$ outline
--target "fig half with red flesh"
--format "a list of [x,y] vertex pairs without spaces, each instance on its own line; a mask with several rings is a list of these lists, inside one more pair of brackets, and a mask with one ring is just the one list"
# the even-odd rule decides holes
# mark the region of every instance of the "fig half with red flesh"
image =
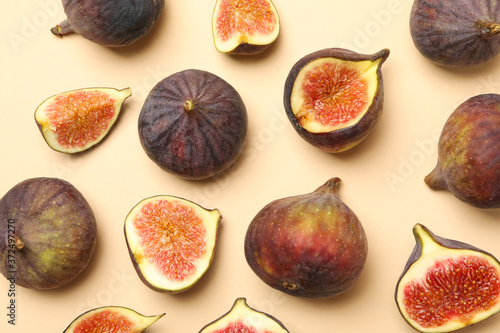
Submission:
[[337,48],[330,48],[314,52],[300,59],[291,69],[285,83],[284,94],[284,105],[286,113],[293,127],[302,138],[311,144],[329,153],[337,153],[351,149],[367,137],[377,123],[382,113],[384,92],[381,67],[388,57],[390,53],[388,49],[383,49],[375,54],[369,55],[360,54],[349,50]]
[[261,53],[276,41],[280,32],[280,21],[276,8],[271,0],[217,0],[216,2],[212,20],[212,27],[215,46],[218,51],[222,53],[247,55]]
[[150,288],[159,292],[178,293],[188,289],[201,279],[210,266],[214,257],[217,240],[218,230],[222,216],[218,209],[208,210],[191,201],[178,197],[166,195],[161,195],[143,199],[128,214],[125,221],[125,236],[130,255],[135,268],[142,281]]
[[426,227],[417,223],[413,228],[416,244],[398,281],[395,293],[395,297],[398,308],[403,317],[412,327],[421,332],[451,332],[477,323],[497,313],[500,309],[500,263],[493,255],[481,249],[459,241],[443,238],[434,234]]
[[231,333],[235,332],[258,333],[287,333],[289,332],[279,320],[268,314],[257,310],[249,306],[245,298],[241,297],[236,299],[230,311],[219,318],[203,327],[199,333]]
[[164,313],[162,314],[150,316],[145,316],[127,307],[115,306],[105,306],[96,308],[83,313],[73,320],[63,333],[84,333],[88,332],[101,333],[138,333],[142,332],[148,327],[164,316]]
[[53,95],[40,104],[35,111],[35,120],[47,144],[54,150],[65,153],[76,153],[84,151],[94,146],[103,140],[112,128],[120,113],[123,103],[131,94],[131,89],[127,88],[120,90],[113,88],[83,88]]

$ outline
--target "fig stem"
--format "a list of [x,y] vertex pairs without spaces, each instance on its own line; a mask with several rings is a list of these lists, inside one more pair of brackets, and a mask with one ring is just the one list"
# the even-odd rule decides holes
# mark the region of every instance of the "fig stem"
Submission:
[[52,28],[51,27],[51,32],[55,35],[59,37],[63,37],[65,35],[75,32],[72,26],[68,20],[66,18],[64,21]]
[[443,177],[441,168],[439,164],[439,162],[434,169],[424,178],[424,182],[433,190],[444,190],[448,189],[448,187]]
[[316,191],[325,191],[337,197],[339,196],[339,185],[341,181],[342,180],[338,177],[334,177],[330,179],[326,182],[326,183],[319,187]]

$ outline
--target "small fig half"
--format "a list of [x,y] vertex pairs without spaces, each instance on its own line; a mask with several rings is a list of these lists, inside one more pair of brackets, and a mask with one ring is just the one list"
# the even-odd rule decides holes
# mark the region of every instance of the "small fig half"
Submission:
[[246,233],[244,247],[246,259],[251,268],[261,280],[270,286],[293,296],[315,298],[324,298],[337,295],[350,289],[358,281],[365,264],[368,249],[366,236],[363,227],[354,212],[338,198],[339,178],[334,177],[311,193],[278,199],[268,204],[258,212],[251,222]]
[[500,309],[500,264],[494,256],[487,252],[465,243],[440,237],[434,234],[427,228],[420,224],[416,224],[413,229],[416,243],[396,286],[395,299],[400,312],[409,325],[421,332],[451,332],[477,323],[497,313]]
[[129,308],[118,306],[105,306],[103,307],[96,308],[83,313],[73,320],[63,333],[73,333],[94,332],[98,333],[102,332],[131,333],[139,333],[143,331],[165,315],[161,314],[152,316],[145,316]]
[[278,37],[280,30],[280,23],[278,13],[272,1],[268,0],[217,0],[216,2],[212,20],[212,27],[215,46],[218,51],[222,53],[233,54],[241,54],[245,55],[261,53],[271,45]]
[[360,54],[349,50],[337,48],[330,48],[317,51],[303,57],[292,68],[285,82],[284,97],[284,105],[286,113],[293,127],[302,138],[311,144],[329,153],[338,153],[352,148],[364,140],[373,129],[382,114],[384,93],[381,66],[389,56],[389,49],[384,49],[372,55]]
[[464,67],[482,64],[497,55],[500,51],[500,9],[497,0],[474,1],[466,0],[415,0],[410,13],[410,30],[412,38],[417,49],[424,57],[439,65],[457,67]]
[[236,299],[230,311],[219,318],[203,327],[199,333],[232,333],[237,332],[260,333],[287,333],[289,332],[279,320],[268,314],[257,310],[248,306],[245,298],[240,297]]
[[438,161],[436,166],[424,179],[425,183],[433,190],[448,190],[459,199],[473,206],[486,209],[500,207],[500,94],[484,94],[472,97],[459,105],[449,117],[442,130],[438,145]]
[[112,88],[84,88],[56,94],[47,99],[38,106],[35,111],[35,120],[47,144],[54,150],[65,153],[75,153],[84,151],[97,144],[105,138],[119,116],[123,103],[131,94],[131,88],[119,90]]
[[146,285],[155,291],[173,293],[179,293],[192,287],[207,271],[213,259],[217,242],[218,229],[222,216],[217,209],[208,210],[190,201],[177,197],[165,195],[161,195],[144,199],[137,204],[126,217],[124,230],[127,244],[132,261],[139,276]]

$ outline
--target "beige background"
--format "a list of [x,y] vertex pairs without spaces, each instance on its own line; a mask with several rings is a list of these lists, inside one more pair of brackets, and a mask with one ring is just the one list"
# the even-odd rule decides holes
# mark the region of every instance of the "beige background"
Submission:
[[[423,223],[440,236],[463,240],[500,256],[500,212],[479,210],[460,202],[447,192],[432,192],[422,180],[434,167],[437,157],[436,142],[445,120],[456,106],[475,94],[500,91],[500,58],[473,69],[454,71],[438,67],[425,60],[416,50],[409,35],[408,23],[411,0],[342,1],[320,0],[296,1],[274,0],[281,18],[282,31],[277,43],[264,54],[250,57],[232,57],[218,53],[214,48],[211,31],[211,17],[214,1],[187,0],[167,2],[160,22],[149,36],[128,49],[109,49],[92,43],[75,34],[59,40],[48,31],[65,17],[59,0],[31,0],[27,1],[3,1],[1,13],[1,51],[0,192],[4,193],[21,180],[37,176],[61,177],[71,182],[86,196],[97,217],[99,230],[97,251],[88,269],[70,285],[53,291],[37,291],[16,287],[16,326],[7,325],[8,281],[0,279],[0,332],[61,332],[80,313],[97,306],[124,305],[148,315],[166,313],[148,332],[197,332],[206,324],[228,311],[237,297],[246,297],[249,304],[280,319],[291,332],[414,332],[400,316],[393,300],[394,286],[414,245],[411,229],[415,223]],[[263,284],[248,267],[243,254],[243,240],[247,226],[255,214],[271,200],[312,191],[334,175],[341,178],[340,196],[354,210],[364,225],[369,240],[369,256],[361,278],[354,288],[339,297],[324,300],[299,299],[277,292]],[[188,68],[208,70],[224,78],[240,92],[249,112],[249,129],[245,151],[234,167],[216,179],[196,182],[182,180],[162,171],[147,158],[138,141],[137,119],[146,95],[156,82],[173,73]],[[292,65],[302,56],[326,47],[345,47],[363,53],[372,53],[387,47],[392,51],[383,68],[386,96],[384,114],[369,138],[355,149],[340,155],[329,155],[309,145],[295,133],[285,116],[282,101],[284,81]],[[192,200],[208,208],[217,208],[224,214],[216,256],[208,273],[191,290],[177,295],[161,294],[148,289],[138,278],[129,259],[122,230],[125,215],[140,199],[157,194],[172,194]],[[33,120],[33,111],[46,98],[58,92],[93,86],[131,87],[134,95],[128,99],[115,128],[100,145],[86,154],[70,156],[52,151],[44,142]],[[467,330],[471,332],[499,332],[500,317],[494,317]]]

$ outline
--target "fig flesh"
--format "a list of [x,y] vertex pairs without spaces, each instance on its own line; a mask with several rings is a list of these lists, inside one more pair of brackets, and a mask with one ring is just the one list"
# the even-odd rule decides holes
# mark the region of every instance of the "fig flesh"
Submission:
[[127,46],[135,42],[143,37],[150,32],[160,18],[164,5],[164,0],[118,0],[114,1],[100,0],[62,0],[62,4],[67,18],[51,29],[51,32],[59,38],[71,33],[76,33],[80,35],[84,38],[101,45],[111,47],[118,47]]
[[500,131],[500,94],[482,94],[470,98],[457,107],[447,120],[442,130],[438,143],[438,161],[436,166],[424,179],[425,183],[433,190],[448,190],[457,198],[473,206],[486,209],[500,207]]
[[199,333],[231,333],[236,332],[259,333],[287,333],[289,332],[279,320],[268,314],[257,310],[249,306],[248,305],[245,298],[241,297],[236,299],[230,311],[225,314],[211,323],[207,324]]
[[464,67],[482,64],[497,55],[500,51],[500,8],[498,2],[493,0],[479,1],[457,0],[415,0],[410,13],[410,30],[412,38],[417,49],[425,58],[439,65],[454,67]]
[[381,67],[389,55],[389,49],[384,49],[372,55],[360,54],[349,50],[337,48],[330,48],[317,51],[307,55],[294,64],[286,79],[284,93],[284,105],[287,116],[297,133],[308,143],[329,153],[338,153],[351,149],[365,139],[377,123],[382,113],[383,108],[384,90]]
[[139,116],[139,135],[141,143],[148,157],[164,170],[182,178],[195,180],[204,179],[214,176],[230,167],[237,159],[241,153],[245,142],[248,124],[246,107],[238,92],[226,81],[212,73],[194,69],[189,69],[171,75],[156,84],[146,99]]
[[93,211],[83,196],[73,185],[62,179],[39,177],[24,180],[13,187],[0,199],[0,271],[7,278],[13,278],[17,285],[40,290],[57,288],[67,284],[79,275],[89,263],[96,245],[97,226]]
[[216,49],[221,53],[250,55],[251,54],[257,54],[262,52],[275,42],[279,35],[280,29],[280,23],[278,13],[275,6],[271,0],[217,0],[213,14],[212,23],[213,36]]
[[134,207],[126,217],[124,230],[127,244],[132,261],[139,276],[146,285],[155,291],[173,293],[177,293],[187,290],[200,280],[209,268],[214,257],[217,240],[218,230],[222,216],[218,209],[208,210],[195,203],[182,198],[165,195],[159,195],[142,200]]
[[142,332],[148,327],[165,315],[161,314],[152,316],[145,316],[129,308],[118,306],[105,306],[103,307],[96,308],[83,313],[73,320],[63,333],[79,333],[88,332],[103,333],[107,332],[126,333],[138,333]]
[[84,151],[94,146],[103,140],[113,126],[120,113],[123,103],[131,94],[131,88],[119,90],[112,88],[83,88],[53,95],[40,104],[35,111],[35,121],[46,143],[54,150],[65,153],[76,153]]
[[311,193],[283,198],[273,201],[260,210],[251,222],[246,233],[244,246],[246,260],[251,268],[261,280],[270,286],[293,296],[313,298],[324,298],[334,296],[350,289],[358,281],[365,264],[368,247],[365,232],[355,213],[337,197],[340,178],[334,177]]
[[395,294],[396,303],[402,316],[412,327],[421,332],[451,332],[474,324],[491,316],[500,310],[500,264],[494,256],[485,251],[465,243],[440,237],[434,234],[426,227],[417,223],[413,228],[416,244],[397,283]]

